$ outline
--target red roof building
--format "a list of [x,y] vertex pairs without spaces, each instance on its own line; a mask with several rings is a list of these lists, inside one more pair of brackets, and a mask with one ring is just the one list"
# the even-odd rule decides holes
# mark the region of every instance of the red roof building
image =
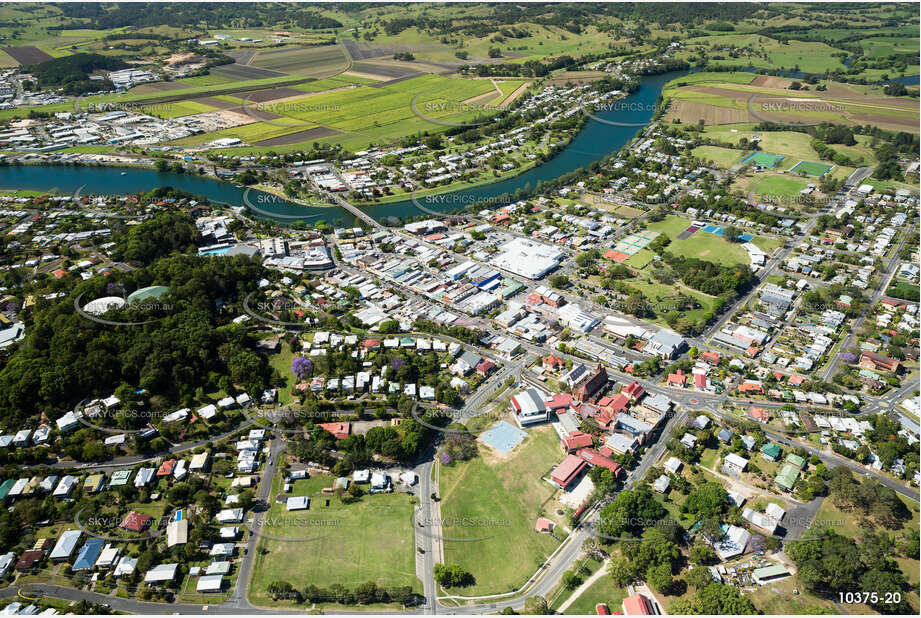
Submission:
[[579,457],[570,454],[551,472],[550,477],[552,482],[562,489],[565,489],[580,477],[586,466],[585,461]]
[[799,386],[805,381],[804,377],[797,374],[792,374],[788,380],[788,383],[795,386]]
[[488,376],[494,369],[495,371],[496,366],[491,360],[484,360],[476,366],[476,372],[482,376]]
[[619,393],[613,397],[612,401],[609,406],[610,410],[615,413],[623,412],[627,409],[629,401],[628,396],[622,393]]
[[44,550],[38,549],[24,551],[15,565],[15,569],[21,571],[31,569],[34,565],[42,560],[45,554]]
[[683,371],[679,369],[674,373],[670,373],[667,378],[667,383],[672,386],[677,386],[684,387],[686,383],[686,376]]
[[575,454],[587,463],[593,466],[599,466],[608,469],[614,474],[615,478],[619,478],[621,474],[621,466],[616,462],[608,457],[604,456],[596,450],[589,448],[582,448]]
[[342,440],[346,438],[350,435],[350,423],[344,422],[332,422],[328,423],[321,423],[317,425],[330,433],[338,440]]
[[610,611],[608,607],[605,603],[598,603],[595,607],[596,615],[611,615]]
[[565,367],[565,362],[561,359],[553,355],[549,355],[543,359],[542,364],[544,368],[548,370],[553,371],[561,369]]
[[541,533],[551,533],[553,526],[553,522],[543,517],[539,517],[536,522],[535,531]]
[[554,395],[551,399],[544,402],[548,410],[556,412],[556,411],[568,409],[571,405],[573,400],[571,395],[567,393],[559,393]]
[[759,422],[766,423],[770,422],[771,416],[770,412],[762,408],[752,406],[748,412],[749,417],[754,420]]
[[896,359],[887,357],[866,350],[861,353],[859,364],[861,368],[880,371],[897,372],[900,366],[900,361]]
[[704,361],[713,366],[720,364],[721,357],[719,353],[715,352],[708,351],[700,354],[700,359]]
[[738,388],[739,392],[744,393],[755,393],[759,394],[763,393],[763,389],[760,383],[756,382],[749,381],[747,382],[743,382]]
[[381,343],[381,339],[367,339],[362,342],[362,346],[367,349],[371,349],[380,347]]
[[651,601],[644,595],[638,593],[624,599],[622,603],[622,607],[625,615],[655,615],[655,610]]
[[621,393],[630,399],[631,402],[636,402],[642,398],[645,394],[645,389],[638,382],[634,381],[622,389]]
[[151,516],[133,511],[131,511],[124,517],[119,526],[122,529],[133,532],[140,532],[146,529],[150,524],[153,518]]
[[699,389],[705,389],[707,385],[707,377],[703,374],[694,374],[694,379],[695,387]]
[[593,444],[592,435],[579,431],[574,431],[572,434],[561,439],[561,445],[566,452],[572,452],[585,447],[591,447]]
[[589,378],[577,386],[573,391],[573,396],[583,401],[589,400],[604,387],[607,385],[609,378],[606,369],[599,363],[594,374]]
[[173,470],[176,464],[176,460],[171,458],[170,460],[164,461],[159,467],[156,473],[156,477],[167,477],[173,474]]

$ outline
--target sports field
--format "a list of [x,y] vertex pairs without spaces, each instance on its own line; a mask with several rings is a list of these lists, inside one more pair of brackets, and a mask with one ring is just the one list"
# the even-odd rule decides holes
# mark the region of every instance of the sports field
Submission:
[[[549,535],[535,533],[534,526],[538,516],[561,520],[553,513],[542,512],[542,505],[548,503],[556,492],[555,488],[540,478],[562,460],[557,433],[548,425],[528,429],[528,437],[509,456],[500,457],[484,446],[480,446],[480,455],[474,459],[439,468],[442,522],[459,522],[442,528],[442,536],[450,538],[481,539],[474,541],[445,541],[444,546],[445,563],[457,563],[475,577],[475,585],[451,591],[466,596],[511,592],[523,585],[560,542]],[[462,525],[464,521],[480,522],[480,525]]]
[[802,172],[808,175],[818,177],[822,177],[832,169],[832,166],[828,164],[819,163],[807,161],[800,161],[790,170],[793,172]]
[[354,504],[344,504],[334,495],[320,494],[323,488],[333,486],[334,476],[316,476],[295,482],[289,496],[310,496],[309,509],[287,512],[285,504],[273,503],[267,513],[261,514],[264,524],[257,551],[249,593],[250,600],[257,605],[272,605],[265,588],[273,581],[284,580],[301,589],[310,584],[326,587],[335,582],[353,590],[357,585],[371,581],[383,586],[411,586],[416,590],[422,587],[415,574],[415,549],[410,496],[401,493],[364,495]]
[[755,152],[745,158],[740,162],[745,163],[749,163],[761,166],[767,168],[771,168],[778,164],[785,158],[784,156],[763,152]]
[[795,178],[771,175],[761,178],[753,189],[756,194],[763,196],[771,196],[792,197],[798,195],[801,190],[806,188],[807,183],[801,180]]

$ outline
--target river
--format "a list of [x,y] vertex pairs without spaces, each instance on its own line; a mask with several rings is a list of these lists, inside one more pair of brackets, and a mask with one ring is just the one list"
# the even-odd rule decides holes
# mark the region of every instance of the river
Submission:
[[[462,204],[487,203],[492,198],[553,179],[599,160],[628,144],[638,131],[650,122],[655,110],[655,103],[666,82],[680,76],[682,71],[641,78],[640,88],[619,101],[616,109],[600,111],[595,115],[602,120],[591,118],[571,142],[553,158],[519,175],[502,181],[465,190],[447,193],[442,203],[455,206],[440,208],[426,202],[426,207],[435,210],[455,210]],[[79,189],[82,195],[103,194],[128,194],[164,186],[171,186],[206,198],[212,202],[237,206],[244,205],[244,188],[208,177],[138,168],[98,166],[23,165],[0,167],[0,189],[19,189],[73,194]],[[253,190],[249,194],[250,202],[282,221],[290,221],[292,215],[301,215],[311,222],[322,219],[333,225],[351,225],[355,217],[338,207],[306,207]],[[415,216],[421,213],[410,199],[393,203],[369,205],[362,208],[377,220],[393,217]]]

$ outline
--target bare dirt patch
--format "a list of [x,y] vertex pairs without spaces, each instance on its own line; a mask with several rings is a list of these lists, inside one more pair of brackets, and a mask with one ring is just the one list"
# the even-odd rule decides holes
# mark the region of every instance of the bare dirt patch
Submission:
[[258,103],[283,99],[288,99],[296,97],[303,97],[306,92],[294,88],[282,87],[255,91],[251,93],[246,97],[248,101]]
[[792,80],[784,78],[772,76],[759,75],[749,84],[753,86],[781,89],[787,89],[792,82]]
[[34,46],[7,46],[2,49],[15,60],[24,66],[44,62],[53,59],[51,55],[41,50]]
[[499,106],[502,110],[506,108],[520,96],[525,92],[530,85],[530,82],[526,82],[520,86],[507,97],[502,102]]
[[340,134],[343,132],[327,127],[315,127],[315,128],[288,134],[260,141],[253,144],[257,146],[275,146],[290,145]]
[[702,119],[709,125],[732,124],[753,121],[748,111],[714,106],[703,103],[672,99],[666,117],[668,121],[680,120],[684,123],[696,123]]
[[349,70],[351,71],[346,71],[343,75],[362,78],[366,79],[370,79],[378,81],[383,81],[388,79],[390,77],[372,73],[364,72],[353,71]]
[[497,89],[467,99],[462,101],[462,103],[467,105],[489,100],[497,96],[497,95],[502,93]]

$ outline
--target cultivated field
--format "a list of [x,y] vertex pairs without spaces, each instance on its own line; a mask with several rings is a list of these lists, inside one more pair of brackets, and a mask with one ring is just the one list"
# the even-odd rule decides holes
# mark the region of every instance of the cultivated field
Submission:
[[853,88],[848,85],[832,82],[826,91],[808,90],[789,90],[792,79],[764,76],[753,76],[747,73],[700,73],[672,81],[665,88],[663,96],[671,100],[666,119],[694,123],[701,119],[708,125],[767,122],[805,124],[824,122],[854,125],[872,124],[888,130],[918,132],[919,103],[917,98],[885,96],[880,90]]
[[348,60],[341,46],[336,45],[313,47],[288,47],[258,51],[247,66],[258,67],[265,69],[289,74],[316,77],[334,75],[343,71],[348,67]]

